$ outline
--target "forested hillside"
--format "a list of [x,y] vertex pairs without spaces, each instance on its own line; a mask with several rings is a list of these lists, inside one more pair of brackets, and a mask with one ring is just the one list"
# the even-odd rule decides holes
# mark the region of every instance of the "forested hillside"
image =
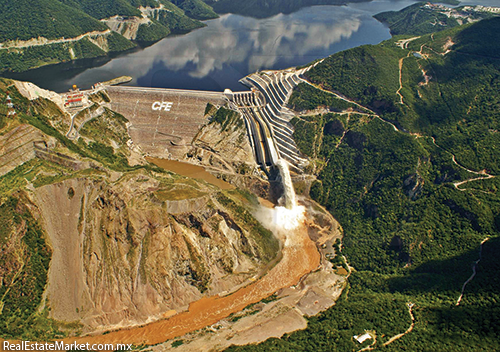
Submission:
[[[304,7],[318,5],[341,5],[347,3],[343,0],[221,0],[214,2],[209,2],[217,13],[232,13],[259,18],[264,18],[273,16],[280,13],[284,13],[286,14],[294,12]],[[347,2],[361,2],[368,1],[370,0],[355,0]]]
[[[340,112],[295,118],[297,145],[312,158],[318,178],[312,185],[311,196],[326,207],[339,221],[344,230],[343,252],[352,268],[349,284],[334,307],[310,320],[307,329],[279,339],[271,339],[259,345],[232,347],[229,351],[356,351],[373,344],[374,350],[395,351],[499,351],[500,318],[498,270],[500,263],[497,253],[500,247],[500,152],[500,19],[491,19],[414,39],[406,45],[393,39],[376,46],[365,46],[332,55],[305,74],[315,89],[300,90],[300,98],[306,102],[309,93],[319,106],[306,106],[312,110],[326,106],[329,100],[317,99],[327,93],[335,97],[344,96],[373,111],[369,113]],[[372,338],[360,345],[352,336],[369,332]]]
[[[168,0],[108,0],[104,1],[88,0],[24,0],[14,1],[0,0],[3,10],[0,15],[3,24],[0,29],[0,71],[23,71],[49,64],[54,64],[73,60],[103,56],[135,47],[137,42],[146,45],[162,39],[171,34],[185,33],[205,25],[194,18],[204,19],[217,17],[209,6],[199,0],[178,1],[186,10],[181,9]],[[33,40],[28,43],[17,44],[16,40]]]
[[18,0],[14,1],[6,0],[0,0],[0,5],[2,9],[0,12],[0,43],[11,40],[28,40],[32,38],[44,37],[48,39],[56,39],[64,37],[74,37],[89,32],[106,30],[107,26],[76,8],[62,4],[56,0]]
[[201,0],[172,0],[172,3],[180,8],[185,11],[186,15],[192,18],[200,20],[204,20],[211,19],[219,17],[214,11],[211,6],[208,5]]
[[[82,10],[91,16],[98,19],[102,19],[110,17],[117,15],[122,16],[140,16],[141,12],[134,6],[126,0],[108,0],[104,1],[90,0],[61,0],[61,2],[71,5]],[[136,7],[140,6],[140,2],[136,1],[139,5]]]
[[474,22],[483,19],[490,18],[498,14],[481,10],[476,10],[476,8],[471,6],[464,6],[452,8],[441,5],[435,5],[424,2],[420,2],[407,7],[399,11],[391,11],[379,13],[373,17],[388,25],[393,35],[408,34],[418,35],[431,33],[455,27],[460,25]]
[[[281,13],[288,14],[299,10],[304,7],[322,5],[344,5],[348,3],[367,2],[371,0],[204,0],[204,2],[213,7],[214,10],[218,13],[232,13],[259,18],[264,18],[273,16]],[[436,0],[431,2],[447,3],[456,5],[460,2],[456,0]]]

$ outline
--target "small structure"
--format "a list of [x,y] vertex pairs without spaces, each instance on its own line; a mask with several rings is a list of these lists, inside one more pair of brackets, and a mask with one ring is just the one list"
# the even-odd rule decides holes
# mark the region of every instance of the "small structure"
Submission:
[[7,92],[7,96],[6,100],[7,104],[6,103],[8,111],[7,114],[8,117],[13,117],[17,114],[16,113],[14,106],[12,102],[12,100],[9,94],[9,92]]
[[353,336],[360,344],[367,340],[372,339],[371,335],[367,333],[366,333],[362,335],[355,335]]
[[75,84],[72,89],[70,89],[69,93],[66,97],[64,105],[67,108],[75,108],[82,107],[84,104],[83,99],[84,95]]

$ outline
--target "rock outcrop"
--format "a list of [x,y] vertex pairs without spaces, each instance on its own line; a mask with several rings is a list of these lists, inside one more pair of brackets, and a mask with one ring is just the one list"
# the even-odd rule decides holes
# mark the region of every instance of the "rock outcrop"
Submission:
[[[224,196],[225,206],[218,201],[218,189],[175,176],[159,176],[142,171],[126,177],[115,183],[85,179],[74,179],[37,188],[33,197],[40,210],[53,255],[48,277],[46,295],[53,319],[65,321],[78,321],[84,323],[84,332],[141,324],[187,308],[188,304],[206,295],[210,296],[232,289],[260,271],[275,255],[278,249],[277,240],[268,233],[251,231],[253,225],[246,220],[249,214],[240,201]],[[172,214],[173,203],[178,204],[176,213]]]

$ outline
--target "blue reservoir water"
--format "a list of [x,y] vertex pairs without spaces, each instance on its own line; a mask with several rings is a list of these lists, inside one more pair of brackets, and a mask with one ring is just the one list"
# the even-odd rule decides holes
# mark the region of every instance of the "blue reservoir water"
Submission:
[[[371,2],[352,4],[345,6],[317,6],[306,8],[288,15],[281,14],[265,19],[257,19],[230,14],[206,22],[207,26],[185,35],[168,37],[151,46],[111,58],[83,61],[75,63],[51,66],[28,72],[14,77],[18,79],[29,80],[42,87],[60,92],[65,91],[74,83],[85,89],[97,82],[107,80],[124,75],[132,76],[133,80],[128,85],[148,87],[156,87],[221,91],[227,88],[238,90],[245,89],[238,83],[239,79],[255,71],[266,69],[282,69],[293,66],[303,65],[316,59],[325,57],[339,51],[365,44],[376,44],[391,37],[388,28],[374,19],[373,15],[382,11],[399,10],[415,2],[408,0],[376,0]],[[470,0],[463,3],[479,3],[487,5],[489,0]]]

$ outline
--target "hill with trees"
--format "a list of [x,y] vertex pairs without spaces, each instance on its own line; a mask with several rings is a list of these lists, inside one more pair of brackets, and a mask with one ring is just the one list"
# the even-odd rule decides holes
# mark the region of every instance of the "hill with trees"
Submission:
[[[348,110],[298,117],[292,121],[296,126],[295,138],[299,147],[313,159],[312,164],[318,179],[311,186],[311,197],[327,208],[343,226],[344,236],[341,251],[352,268],[348,285],[335,306],[309,320],[307,329],[256,345],[232,347],[228,351],[356,351],[373,344],[373,350],[396,351],[491,351],[499,349],[500,317],[499,301],[500,283],[498,279],[500,235],[500,134],[500,17],[425,35],[404,43],[400,36],[374,46],[363,46],[332,55],[305,73],[312,89],[299,89],[301,101],[306,101],[309,93],[318,106],[306,106],[311,109],[328,107],[330,99],[317,99],[327,94],[344,97],[372,111],[363,113]],[[372,338],[360,344],[352,336],[369,332]]]
[[[267,18],[281,13],[286,14],[292,13],[305,7],[321,5],[344,5],[349,3],[367,2],[371,0],[202,0],[213,8],[218,13],[233,13],[258,18]],[[460,2],[457,0],[436,0],[431,2],[446,3],[456,5]]]
[[494,17],[499,14],[485,10],[482,6],[462,6],[453,8],[438,4],[434,4],[427,2],[420,2],[398,11],[391,11],[379,13],[373,17],[388,25],[393,35],[409,34],[416,35],[426,34],[451,28],[464,24],[471,23],[483,19]]
[[[207,2],[212,5],[214,10],[218,13],[232,13],[259,18],[264,18],[273,16],[280,13],[288,14],[296,11],[304,7],[319,5],[342,5],[346,3],[344,0],[220,0],[213,2]],[[347,2],[360,2],[368,1],[370,0],[355,0]]]
[[173,3],[184,11],[186,15],[192,18],[200,20],[204,20],[213,19],[218,17],[217,13],[215,13],[211,6],[208,5],[201,0],[172,0],[172,4]]
[[199,0],[179,2],[186,10],[181,9],[168,0],[109,0],[105,1],[87,0],[20,0],[16,2],[1,0],[0,4],[4,10],[0,15],[3,24],[0,30],[0,71],[24,71],[46,65],[86,58],[105,56],[110,53],[124,51],[135,47],[136,43],[151,44],[171,34],[185,33],[205,25],[195,18],[207,19],[217,16],[209,6]]
[[[108,18],[114,16],[141,16],[141,12],[136,8],[142,5],[143,2],[135,1],[135,7],[128,0],[108,0],[104,1],[88,0],[60,0],[62,2],[80,9],[95,18],[100,19]],[[158,4],[152,4],[154,8]]]
[[7,41],[20,40],[28,40],[33,38],[44,37],[48,39],[56,39],[64,37],[76,37],[82,34],[94,31],[103,31],[107,29],[107,26],[76,8],[63,4],[56,0],[20,0],[16,1],[0,0],[0,5],[2,9],[0,13],[0,22],[3,24],[0,27],[0,43]]

